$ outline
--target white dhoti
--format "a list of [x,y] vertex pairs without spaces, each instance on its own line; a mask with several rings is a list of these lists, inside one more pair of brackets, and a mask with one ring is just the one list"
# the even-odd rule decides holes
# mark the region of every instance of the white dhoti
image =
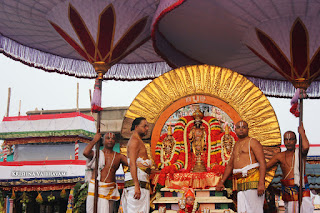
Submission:
[[258,196],[258,191],[257,191],[259,180],[260,175],[259,172],[259,165],[260,164],[256,163],[255,164],[251,164],[241,169],[234,169],[233,172],[237,181],[237,188],[238,192],[237,197],[237,212],[240,213],[263,213],[263,207],[265,195],[263,194],[262,196]]
[[[299,157],[299,151],[297,147],[295,151],[294,166],[294,178],[288,179],[285,178],[281,180],[282,188],[282,199],[284,200],[285,212],[286,213],[298,213],[299,211],[298,196],[300,181]],[[301,213],[309,213],[314,211],[314,207],[312,203],[312,200],[310,196],[310,189],[307,177],[303,174],[304,177],[302,186],[303,190],[302,194]],[[301,170],[304,171],[304,169]]]
[[[117,184],[115,182],[109,183],[99,182],[98,195],[98,208],[97,213],[109,213],[110,209],[114,210],[113,209],[113,202],[111,201],[116,201],[120,199],[120,195],[119,193]],[[95,188],[94,180],[91,180],[89,183],[87,200],[86,201],[86,207],[87,213],[91,213],[93,212],[94,204],[94,186]],[[110,203],[112,203],[112,206],[110,206]]]
[[[312,213],[314,211],[314,207],[312,203],[311,197],[303,197],[302,201],[301,210],[300,212],[303,213]],[[298,201],[290,201],[288,202],[284,202],[285,209],[285,213],[297,213],[299,212]]]
[[[122,208],[124,213],[149,213],[150,209],[150,204],[149,175],[145,172],[143,171],[139,168],[137,168],[137,173],[138,179],[140,182],[140,186],[141,196],[139,200],[138,200],[134,198],[135,190],[135,186],[130,186],[126,188],[124,188],[121,200]],[[132,177],[130,172],[125,173],[125,182],[128,183],[132,182],[133,183]]]
[[237,195],[237,204],[238,202],[237,211],[239,213],[263,213],[264,195],[262,196],[258,196],[257,189],[251,189],[249,190],[243,191],[239,191]]

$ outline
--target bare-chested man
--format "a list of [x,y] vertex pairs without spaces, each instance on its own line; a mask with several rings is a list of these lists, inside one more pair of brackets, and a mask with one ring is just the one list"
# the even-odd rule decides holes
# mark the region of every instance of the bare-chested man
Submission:
[[[115,133],[106,133],[103,139],[103,143],[104,147],[99,153],[99,164],[98,168],[99,170],[97,179],[99,180],[98,197],[98,213],[113,213],[114,201],[119,200],[120,196],[116,182],[116,176],[115,174],[119,167],[121,163],[126,166],[128,165],[126,156],[123,155],[112,150],[115,144]],[[94,171],[95,165],[95,150],[92,150],[93,146],[100,140],[102,134],[97,133],[94,138],[84,149],[83,154],[88,159],[87,164],[88,169],[93,170],[92,174],[92,178],[89,184],[87,202],[87,212],[93,212],[94,202],[94,186],[95,182],[93,178],[95,177]]]
[[262,146],[259,141],[253,138],[248,137],[248,132],[249,130],[247,122],[243,121],[239,121],[235,127],[235,131],[239,139],[234,146],[232,154],[221,180],[216,187],[217,190],[222,190],[224,187],[224,183],[231,174],[233,173],[237,181],[237,204],[238,212],[255,213],[263,213],[264,194],[265,186],[265,180],[266,164]]
[[[282,175],[283,179],[281,180],[282,188],[282,198],[285,203],[286,213],[293,213],[298,212],[298,195],[300,182],[299,169],[299,160],[298,153],[299,155],[299,150],[295,148],[297,141],[295,133],[291,131],[287,131],[284,135],[284,144],[287,150],[279,153],[274,156],[267,164],[267,169],[273,167],[274,165],[279,163],[283,174]],[[310,190],[307,177],[304,178],[305,186],[303,189],[303,198],[301,208],[301,213],[306,213],[313,212],[314,208],[313,209],[312,201],[310,197]],[[305,133],[304,127],[302,123],[298,128],[298,132],[299,132],[302,138],[302,155],[304,163],[304,169],[306,164],[306,159],[309,149],[309,142]]]
[[148,213],[150,206],[149,176],[151,169],[151,161],[148,157],[146,148],[142,140],[143,137],[147,135],[149,127],[147,122],[145,118],[139,117],[134,120],[132,124],[131,130],[133,133],[129,141],[128,142],[127,149],[129,168],[128,172],[125,175],[125,187],[123,195],[121,200],[124,213]]

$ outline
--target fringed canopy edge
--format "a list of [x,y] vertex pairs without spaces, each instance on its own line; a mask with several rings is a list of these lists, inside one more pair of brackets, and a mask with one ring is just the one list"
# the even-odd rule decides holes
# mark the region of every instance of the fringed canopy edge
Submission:
[[[0,35],[0,52],[13,59],[29,66],[41,69],[48,72],[54,72],[80,78],[87,78],[92,79],[97,77],[96,72],[89,62],[68,58],[66,58],[37,50],[23,45],[4,36]],[[134,81],[141,80],[151,80],[172,69],[171,67],[164,62],[152,62],[154,63],[118,64],[112,66],[108,72],[104,76],[105,80]]]
[[[260,88],[260,89],[266,96],[280,98],[291,98],[293,97],[295,93],[295,89],[291,82],[287,81],[273,80],[267,79],[263,79],[252,77],[247,77],[249,80],[253,82],[256,86]],[[319,99],[320,97],[320,81],[313,81],[307,91],[308,97],[306,98],[313,99]]]

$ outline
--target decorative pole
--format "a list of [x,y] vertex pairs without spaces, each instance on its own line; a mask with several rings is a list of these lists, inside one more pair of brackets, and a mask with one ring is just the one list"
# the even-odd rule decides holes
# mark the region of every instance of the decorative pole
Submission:
[[19,100],[19,107],[18,116],[20,116],[21,112],[20,114],[21,110],[21,100]]
[[89,89],[89,94],[90,104],[92,102],[91,89]]
[[[303,93],[310,85],[310,83],[304,78],[297,78],[293,84],[295,87],[300,89],[299,100],[299,126],[302,124],[303,120],[303,103],[304,93]],[[301,208],[303,195],[303,186],[304,176],[303,178],[304,170],[304,162],[302,156],[302,138],[299,132],[299,175],[300,173],[299,188],[298,198],[299,206],[299,213],[301,212]]]
[[77,81],[77,97],[76,102],[77,100],[76,105],[76,109],[78,113],[79,109],[79,84]]
[[5,116],[9,117],[9,113],[10,103],[11,93],[11,89],[9,86],[8,91],[8,95],[7,108],[7,115]]
[[[90,105],[92,101],[91,90],[91,89],[89,89],[89,93]],[[90,113],[92,117],[93,115],[92,111],[91,110]]]
[[[301,209],[303,194],[303,187],[304,175],[303,177],[304,171],[304,164],[302,156],[302,138],[299,132],[299,168],[300,176],[299,197],[299,211],[300,213]],[[303,90],[301,89],[300,88],[299,106],[299,127],[302,123],[303,119]]]
[[[102,84],[103,76],[108,70],[110,68],[105,62],[99,61],[93,63],[93,66],[98,76],[96,80],[95,85],[92,102],[91,103],[91,111],[95,113],[97,113],[97,133],[100,133],[101,119],[101,110],[102,112],[101,104]],[[101,138],[96,144],[96,149],[95,174],[94,179],[95,179],[94,200],[94,213],[97,213],[98,195],[98,187],[99,181],[97,180],[99,160],[99,154]]]

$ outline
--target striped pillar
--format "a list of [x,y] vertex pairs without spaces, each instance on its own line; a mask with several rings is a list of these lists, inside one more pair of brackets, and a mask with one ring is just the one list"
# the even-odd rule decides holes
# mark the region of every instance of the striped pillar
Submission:
[[79,145],[77,140],[75,143],[75,160],[78,160],[79,158],[79,153],[78,155],[79,149]]

